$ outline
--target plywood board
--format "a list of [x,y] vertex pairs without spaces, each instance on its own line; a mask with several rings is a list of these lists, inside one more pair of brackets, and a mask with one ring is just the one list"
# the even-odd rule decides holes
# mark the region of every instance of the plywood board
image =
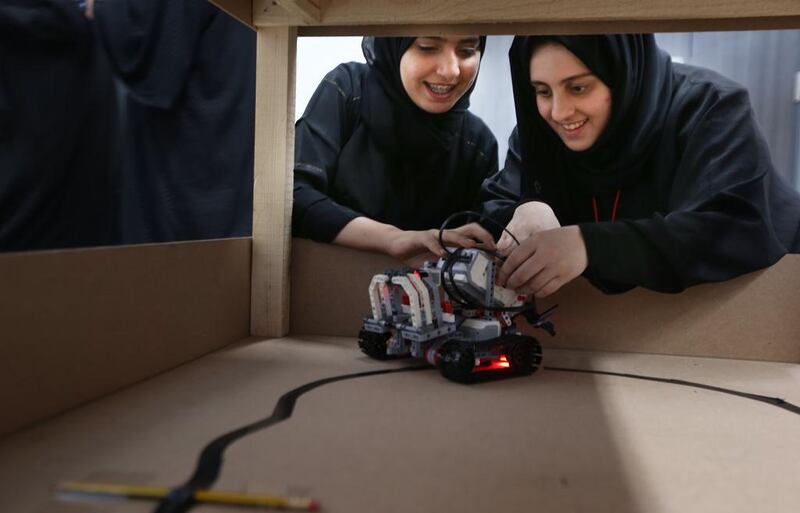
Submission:
[[[554,304],[560,305],[555,319],[558,335],[552,338],[538,330],[533,331],[546,347],[584,349],[800,362],[800,259],[800,255],[788,255],[775,266],[725,283],[701,285],[676,295],[662,294],[640,289],[616,296],[606,296],[581,279],[576,280],[539,305],[542,310]],[[369,313],[368,286],[372,275],[387,268],[402,265],[384,256],[295,239],[293,248],[291,320],[293,333],[348,336],[357,336],[364,315]]]
[[249,333],[250,239],[224,240],[0,255],[0,413],[0,434],[109,393],[236,341]]
[[[457,511],[465,513],[495,511],[701,513],[717,512],[794,511],[800,508],[798,416],[773,406],[700,389],[607,376],[543,370],[530,377],[466,386],[449,383],[432,370],[371,377],[328,385],[301,397],[291,419],[237,442],[229,450],[217,487],[223,489],[302,494],[317,496],[326,512]],[[345,373],[402,366],[402,362],[379,363],[358,354],[353,339],[297,339],[252,340],[209,356],[131,388],[0,440],[0,510],[19,513],[150,512],[154,506],[140,502],[65,503],[53,501],[52,486],[61,479],[88,479],[175,485],[188,478],[201,447],[216,436],[269,414],[277,398],[287,390],[313,380]],[[545,354],[545,365],[647,374],[702,382],[800,402],[800,366],[790,364],[554,350]],[[198,513],[231,510],[204,506],[192,509]]]

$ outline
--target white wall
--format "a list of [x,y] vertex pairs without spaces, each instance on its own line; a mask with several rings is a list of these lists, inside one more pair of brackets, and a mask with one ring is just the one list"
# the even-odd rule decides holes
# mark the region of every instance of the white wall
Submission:
[[297,44],[296,87],[295,118],[301,117],[308,102],[319,84],[326,74],[341,63],[350,61],[365,62],[361,49],[361,37],[299,37]]

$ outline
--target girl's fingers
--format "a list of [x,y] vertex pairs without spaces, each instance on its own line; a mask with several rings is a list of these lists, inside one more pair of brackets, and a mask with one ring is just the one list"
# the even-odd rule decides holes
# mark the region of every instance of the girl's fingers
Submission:
[[[529,247],[521,246],[512,252],[512,255],[516,254],[520,256],[516,262],[512,261],[513,268],[508,269],[504,286],[515,290],[519,290],[530,281],[545,268],[546,263],[541,257],[535,247]],[[510,258],[504,263],[503,268]],[[526,258],[521,257],[527,254]]]
[[501,236],[495,248],[501,253],[508,249],[513,241],[508,234],[504,232]]
[[560,277],[552,264],[547,262],[541,262],[539,265],[541,266],[540,270],[526,283],[521,287],[528,293],[537,295],[555,280]]
[[477,223],[470,223],[458,229],[461,233],[479,241],[485,245],[489,249],[494,249],[495,245],[493,237],[487,230]]
[[445,242],[448,244],[452,244],[463,247],[468,248],[475,246],[475,242],[472,238],[465,234],[455,230],[449,230],[445,232],[443,237]]
[[563,280],[559,277],[555,277],[548,282],[543,286],[538,289],[534,294],[536,298],[544,298],[556,292],[563,284]]
[[[512,247],[508,256],[498,271],[496,280],[498,284],[505,287],[514,288],[515,285],[510,284],[509,281],[519,268],[533,256],[537,249],[536,238],[531,238],[523,242],[518,246]],[[528,279],[522,280],[519,274],[512,283],[518,285],[525,283]]]

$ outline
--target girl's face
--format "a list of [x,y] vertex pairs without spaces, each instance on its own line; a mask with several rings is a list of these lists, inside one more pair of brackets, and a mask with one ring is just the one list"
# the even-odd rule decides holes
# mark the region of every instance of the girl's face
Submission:
[[447,37],[418,37],[403,55],[400,62],[400,76],[406,93],[417,106],[426,112],[437,114],[449,111],[472,85],[477,75],[480,63],[479,36],[449,36]]
[[589,149],[597,140],[607,125],[611,112],[611,90],[580,61],[574,54],[558,43],[546,43],[534,50],[530,63],[530,80],[535,92],[537,107],[540,114],[570,150],[578,152]]

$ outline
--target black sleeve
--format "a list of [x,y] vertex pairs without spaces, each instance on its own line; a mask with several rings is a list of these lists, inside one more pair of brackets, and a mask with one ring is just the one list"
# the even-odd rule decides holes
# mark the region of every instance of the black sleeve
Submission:
[[496,240],[500,235],[503,229],[510,221],[516,208],[519,204],[523,195],[522,186],[522,176],[523,170],[518,130],[516,126],[508,140],[508,148],[504,168],[486,179],[481,186],[480,199],[481,205],[479,211],[482,215],[491,219],[492,221],[482,223],[485,228],[492,233]]
[[585,241],[589,261],[586,276],[602,289],[614,293],[637,285],[664,292],[677,292],[695,284],[721,281],[771,265],[786,253],[786,247],[776,235],[776,226],[769,206],[771,181],[776,179],[765,142],[752,115],[746,91],[725,91],[707,100],[696,110],[697,123],[679,140],[684,149],[670,191],[669,211],[644,219],[579,225]]
[[169,109],[184,90],[200,37],[220,11],[206,0],[95,0],[95,19],[97,31],[114,69],[135,99],[142,104],[163,109]]
[[23,41],[42,43],[63,43],[87,38],[91,35],[88,21],[78,6],[75,0],[3,0],[0,4],[0,41],[10,39],[17,44]]
[[320,84],[311,99],[302,118],[297,121],[295,129],[294,203],[292,217],[293,235],[321,242],[331,242],[346,225],[361,214],[336,202],[330,196],[330,186],[336,174],[340,152],[352,132],[354,122],[352,90],[348,74],[339,67],[327,75]]

